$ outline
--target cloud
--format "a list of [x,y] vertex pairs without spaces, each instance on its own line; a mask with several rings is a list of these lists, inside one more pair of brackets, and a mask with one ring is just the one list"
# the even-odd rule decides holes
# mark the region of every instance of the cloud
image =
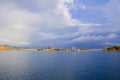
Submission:
[[103,42],[102,45],[111,45],[109,46],[114,45],[120,45],[120,43],[116,43],[108,42]]
[[22,42],[18,41],[20,42],[6,40],[7,39],[1,39],[0,42],[5,43],[11,45],[15,44],[18,45],[27,45],[31,43],[28,42]]
[[109,39],[113,39],[118,37],[118,35],[117,35],[113,33],[114,34],[110,34],[107,36]]
[[120,18],[119,14],[120,16],[120,4],[119,6],[120,0],[109,0],[109,2],[104,6],[104,10],[108,16],[107,17],[113,21],[118,22],[120,21],[119,18]]
[[82,3],[82,1],[73,0],[71,3],[67,4],[67,8],[68,7],[71,9],[75,9],[75,10],[79,9],[86,10],[87,8],[87,6],[86,5]]
[[27,42],[29,43],[30,36],[32,31],[32,27],[31,25],[35,23],[33,22],[36,22],[38,18],[38,15],[34,13],[24,10],[23,10],[19,8],[14,4],[11,3],[9,4],[0,5],[0,24],[1,22],[0,27],[0,39],[2,39],[1,44],[16,45],[18,45],[19,47],[19,43],[21,47],[21,43],[23,42]]
[[[85,31],[87,32],[85,28],[95,26],[99,25],[98,24],[90,23],[85,23],[80,20],[73,18],[72,17],[69,11],[69,7],[65,5],[68,4],[73,4],[74,2],[74,0],[50,0],[52,1],[46,0],[34,0],[34,2],[28,2],[21,0],[22,1],[16,0],[17,1],[13,0],[10,1],[2,1],[0,7],[0,36],[1,44],[16,45],[26,45],[26,41],[27,42],[31,45],[33,41],[35,44],[35,41],[40,40],[42,40],[39,42],[44,42],[44,40],[50,40],[54,39],[69,38],[77,35],[81,32],[79,30],[82,30],[84,33]],[[80,29],[77,31],[79,32],[75,32],[69,31],[69,28],[71,28],[74,27],[74,29]],[[81,4],[82,8],[85,8],[85,6]],[[24,43],[25,41],[25,44],[20,44],[23,43]],[[29,5],[32,4],[31,6]],[[48,2],[50,3],[47,3]],[[26,4],[27,3],[29,4]],[[64,33],[61,33],[62,32]],[[34,40],[35,39],[37,40]]]
[[[119,36],[115,34],[111,34],[107,36],[98,35],[100,36],[92,35],[86,35],[92,33],[96,33],[100,31],[102,32],[106,32],[110,30],[109,28],[112,30],[113,27],[109,27],[110,26],[104,27],[102,24],[89,22],[84,22],[80,19],[73,18],[72,13],[71,11],[70,13],[70,9],[80,8],[80,10],[86,10],[88,9],[87,5],[86,5],[81,2],[79,3],[75,2],[75,0],[36,0],[28,2],[29,1],[21,0],[8,0],[4,1],[0,1],[0,40],[1,44],[4,44],[22,46],[30,45],[40,43],[41,45],[46,43],[47,41],[47,45],[49,42],[58,43],[63,43],[71,41],[71,40],[76,41],[94,40],[109,39],[117,38]],[[108,7],[109,9],[109,5],[108,3]],[[106,11],[106,13],[110,13],[108,12]],[[85,16],[88,17],[90,16]],[[80,37],[75,37],[78,36]]]
[[120,31],[120,4],[119,6],[120,0],[109,0],[109,2],[102,7],[102,9],[104,12],[109,21],[110,25],[109,25],[111,28],[112,29],[115,31]]
[[116,34],[110,34],[106,36],[101,35],[95,36],[97,35],[88,35],[90,34],[87,35],[78,37],[73,39],[71,42],[79,42],[92,41],[101,41],[99,40],[106,41],[104,40],[114,39],[118,37],[118,35]]

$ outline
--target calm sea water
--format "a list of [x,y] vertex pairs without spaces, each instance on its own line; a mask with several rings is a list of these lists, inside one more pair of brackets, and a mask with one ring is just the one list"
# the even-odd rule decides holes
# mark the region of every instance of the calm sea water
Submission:
[[60,52],[49,53],[47,52],[27,52],[9,51],[0,51],[0,80],[120,80],[120,53],[118,52],[109,52],[99,51],[95,50],[97,51],[85,51],[64,53]]

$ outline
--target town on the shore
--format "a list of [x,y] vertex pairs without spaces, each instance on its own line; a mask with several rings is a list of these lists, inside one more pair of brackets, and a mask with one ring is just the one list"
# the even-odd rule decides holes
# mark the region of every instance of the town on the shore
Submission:
[[17,47],[13,47],[6,45],[0,45],[0,50],[12,50],[25,51],[34,51],[47,52],[74,52],[82,50],[93,50],[93,48],[78,48],[74,47],[68,48],[56,48],[53,46],[51,46],[43,48],[25,48]]
[[46,52],[77,52],[83,50],[98,50],[111,51],[120,51],[120,46],[114,45],[116,46],[106,46],[105,48],[101,49],[87,48],[78,48],[74,47],[68,48],[56,48],[53,46],[52,46],[45,48],[34,48],[36,49],[30,48],[23,48],[17,47],[13,47],[6,45],[0,45],[0,50],[12,50],[25,51],[33,51]]

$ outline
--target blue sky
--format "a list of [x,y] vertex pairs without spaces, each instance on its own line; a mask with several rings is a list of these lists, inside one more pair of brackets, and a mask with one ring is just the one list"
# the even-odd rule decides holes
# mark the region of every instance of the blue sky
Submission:
[[26,0],[0,0],[0,44],[4,44],[7,45],[29,47],[27,46],[36,47],[46,47],[52,45],[56,47],[73,47],[71,46],[80,47],[90,47],[94,48],[95,47],[100,48],[105,46],[114,45],[120,45],[120,16],[120,0],[30,0],[32,1]]

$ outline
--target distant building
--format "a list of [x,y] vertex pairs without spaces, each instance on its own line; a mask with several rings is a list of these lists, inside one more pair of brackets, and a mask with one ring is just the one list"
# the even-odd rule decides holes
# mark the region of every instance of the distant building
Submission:
[[48,52],[56,51],[59,51],[59,49],[54,48],[56,47],[51,46],[47,48],[36,49],[39,51]]
[[76,47],[72,47],[71,50],[73,52],[77,51],[77,48]]
[[50,50],[48,51],[55,51],[55,47],[51,46],[47,48]]
[[42,49],[42,51],[47,52],[51,51],[47,48],[43,48],[45,49]]

